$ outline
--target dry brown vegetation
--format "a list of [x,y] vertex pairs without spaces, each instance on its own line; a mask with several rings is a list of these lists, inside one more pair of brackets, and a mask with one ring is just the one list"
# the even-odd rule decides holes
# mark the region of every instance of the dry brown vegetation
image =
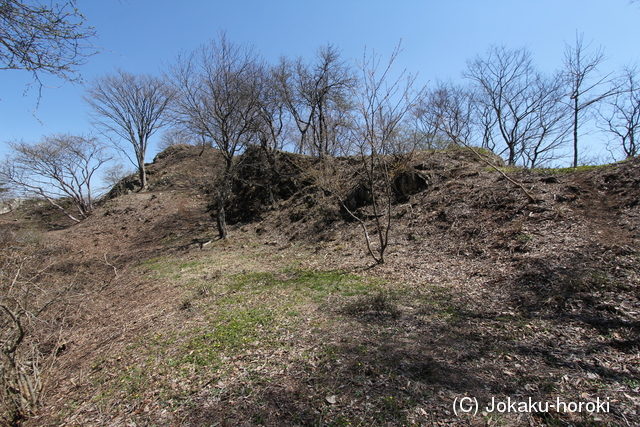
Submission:
[[[231,226],[228,240],[211,240],[217,234],[210,207],[216,180],[215,150],[173,145],[148,166],[149,190],[133,193],[126,180],[79,225],[37,202],[0,216],[4,260],[34,260],[19,273],[40,292],[29,304],[51,304],[37,316],[27,316],[28,334],[20,358],[27,365],[40,360],[42,389],[38,407],[22,421],[27,425],[103,426],[302,425],[327,426],[368,425],[640,425],[640,378],[640,274],[640,160],[589,169],[544,171],[504,170],[538,199],[534,205],[520,189],[465,150],[416,153],[406,169],[394,175],[403,185],[396,198],[386,263],[372,267],[358,225],[342,212],[334,196],[316,185],[318,161],[282,152],[268,163],[252,148],[243,156],[228,213]],[[578,402],[608,401],[610,412],[486,413],[459,416],[454,413],[454,400],[474,396],[483,406],[495,399]],[[3,279],[16,276],[15,263],[3,270]]]

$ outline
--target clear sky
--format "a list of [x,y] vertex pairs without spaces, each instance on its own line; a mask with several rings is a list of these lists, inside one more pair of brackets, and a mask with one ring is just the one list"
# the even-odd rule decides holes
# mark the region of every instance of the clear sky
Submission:
[[[128,72],[158,74],[180,51],[190,51],[225,31],[232,42],[253,44],[268,61],[275,62],[281,55],[310,57],[319,46],[332,43],[342,51],[344,58],[360,59],[365,46],[385,55],[390,53],[402,38],[403,50],[395,66],[418,74],[420,84],[432,84],[438,79],[460,80],[468,60],[487,51],[490,44],[504,44],[511,48],[527,47],[533,52],[535,61],[541,70],[550,72],[561,67],[565,43],[574,43],[577,31],[593,48],[604,47],[607,60],[601,71],[608,72],[617,71],[621,66],[640,62],[640,3],[629,4],[627,0],[281,0],[78,0],[76,5],[99,34],[95,42],[103,50],[80,69],[83,78],[88,81],[119,67]],[[44,89],[39,107],[36,112],[37,90],[25,91],[31,75],[22,71],[0,71],[0,143],[17,139],[36,141],[44,135],[59,133],[85,133],[91,130],[86,107],[82,100],[83,86],[66,83],[57,88]],[[594,136],[591,150],[596,156],[602,148]],[[157,151],[151,147],[150,159]],[[56,80],[50,85],[61,85]]]

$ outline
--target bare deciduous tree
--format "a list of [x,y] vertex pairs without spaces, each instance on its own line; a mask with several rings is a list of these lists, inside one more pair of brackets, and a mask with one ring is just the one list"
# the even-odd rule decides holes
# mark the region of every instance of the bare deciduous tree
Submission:
[[160,141],[157,145],[160,150],[164,150],[171,146],[181,144],[195,145],[194,136],[189,133],[188,130],[178,127],[173,127],[164,132],[161,136]]
[[299,139],[296,144],[298,153],[304,152],[319,157],[334,155],[340,150],[340,146],[345,129],[349,127],[348,112],[350,108],[349,95],[356,81],[353,72],[346,62],[340,59],[339,51],[331,44],[317,49],[315,62],[310,64],[304,62],[301,57],[294,61],[283,58],[274,70],[274,78],[278,85],[280,96],[293,120],[299,133]]
[[392,227],[392,208],[394,196],[394,185],[392,173],[392,163],[399,163],[402,159],[410,158],[411,153],[397,151],[398,145],[396,140],[403,121],[422,96],[421,91],[414,90],[415,76],[409,75],[404,71],[396,78],[391,77],[392,67],[400,51],[400,44],[391,54],[387,63],[382,63],[382,57],[374,52],[369,53],[365,50],[362,61],[358,62],[358,68],[361,72],[360,85],[354,89],[352,97],[354,101],[354,120],[353,137],[359,152],[358,173],[369,195],[373,225],[378,240],[376,249],[371,243],[365,216],[357,214],[343,202],[343,208],[362,226],[368,252],[377,264],[385,263],[385,253],[389,243],[390,231]]
[[619,141],[619,146],[622,150],[627,158],[637,156],[640,152],[640,145],[637,138],[640,131],[640,87],[638,87],[638,71],[636,67],[625,67],[622,74],[618,79],[615,85],[618,89],[615,95],[608,100],[608,108],[600,113],[600,117],[606,131],[610,132]]
[[[40,310],[32,312],[34,307],[25,307],[24,294],[28,293],[34,287],[32,283],[26,283],[19,265],[17,272],[13,268],[14,277],[0,276],[0,286],[4,292],[9,292],[0,298],[0,406],[3,410],[0,419],[11,425],[21,425],[20,421],[33,414],[39,405],[43,386],[41,371],[43,367],[38,353],[37,344],[31,341],[25,343],[29,323],[37,318]],[[2,269],[14,267],[11,262],[3,262]],[[28,261],[23,258],[18,260],[22,263]]]
[[260,125],[262,79],[265,73],[263,64],[258,55],[252,47],[231,43],[223,33],[218,40],[202,46],[190,54],[178,57],[176,63],[170,70],[171,78],[179,93],[175,107],[175,113],[182,126],[187,127],[191,132],[211,141],[219,151],[225,161],[221,180],[218,186],[217,209],[217,222],[220,238],[227,238],[225,206],[230,195],[236,167],[235,160],[236,155],[249,145],[258,142],[258,129]]
[[279,81],[279,72],[277,67],[271,67],[263,74],[259,113],[258,111],[258,125],[257,129],[261,146],[269,153],[275,150],[284,148],[284,142],[282,136],[284,134],[287,123],[287,115],[286,102],[283,96]]
[[[21,426],[30,416],[34,415],[40,405],[57,358],[66,346],[62,333],[62,325],[66,323],[66,307],[80,305],[78,298],[85,294],[78,292],[80,286],[87,286],[86,280],[80,285],[74,278],[80,272],[74,267],[67,278],[55,269],[56,255],[49,244],[38,244],[32,229],[26,234],[17,228],[3,228],[0,238],[0,321],[0,425]],[[117,271],[105,258],[105,263],[114,270],[114,275],[111,280],[103,282],[101,277],[95,283],[102,282],[103,290],[117,275]],[[99,269],[91,265],[91,275],[99,275]]]
[[434,90],[428,92],[424,98],[420,101],[414,112],[419,129],[426,139],[428,148],[446,148],[447,145],[454,144],[458,145],[462,141],[468,143],[471,137],[473,113],[473,101],[471,91],[467,88],[449,83],[439,82]]
[[123,179],[135,173],[135,171],[131,169],[124,164],[119,161],[116,161],[105,167],[100,175],[102,180],[104,184],[102,188],[103,191],[109,191]]
[[576,39],[574,47],[566,43],[564,59],[564,77],[568,86],[569,105],[571,110],[573,141],[573,167],[577,167],[579,159],[579,130],[581,122],[585,117],[588,111],[595,105],[616,92],[615,88],[600,89],[609,84],[609,75],[602,76],[598,75],[598,66],[605,60],[604,49],[600,48],[589,54],[585,53],[589,46],[583,46],[583,35],[576,34]]
[[[28,194],[33,194],[43,197],[73,220],[78,222],[89,215],[93,208],[93,202],[91,182],[95,172],[106,162],[110,160],[103,145],[96,138],[61,134],[43,138],[41,142],[33,144],[22,141],[9,143],[12,152],[0,167],[0,180]],[[59,198],[69,198],[78,212],[78,217],[67,210],[60,202]]]
[[[168,106],[174,97],[174,90],[162,79],[148,75],[134,75],[118,69],[115,74],[97,78],[89,87],[85,96],[85,100],[92,109],[97,126],[107,131],[108,134],[115,136],[112,140],[117,149],[123,152],[138,170],[141,188],[146,189],[147,181],[145,166],[145,158],[150,137],[168,122],[167,111]],[[128,146],[122,145],[121,140],[125,140]],[[129,152],[133,148],[133,157]]]
[[479,132],[481,144],[480,143],[481,148],[486,149],[492,152],[496,152],[496,138],[494,134],[494,130],[497,123],[496,117],[491,106],[480,101],[482,94],[481,92],[475,91],[472,95],[474,109],[473,116],[474,120],[473,121]]
[[[475,100],[484,130],[483,145],[492,146],[499,138],[505,147],[497,153],[501,155],[505,154],[509,166],[520,162],[532,168],[539,160],[542,153],[551,154],[563,140],[556,135],[561,134],[560,91],[559,79],[547,78],[537,71],[532,63],[530,51],[523,49],[510,50],[503,46],[492,46],[486,57],[478,57],[469,62],[465,76],[475,82],[477,86]],[[497,132],[497,138],[492,132]]]
[[86,26],[84,16],[76,9],[76,0],[71,0],[60,3],[34,1],[30,2],[15,0],[1,0],[0,5],[0,69],[25,70],[31,73],[40,93],[42,88],[41,73],[53,75],[66,81],[76,81],[80,79],[77,68],[85,63],[86,58],[96,53],[90,42],[95,35],[93,28]]
[[468,70],[465,76],[469,78],[478,85],[478,95],[476,99],[485,111],[490,111],[494,115],[499,134],[506,147],[508,165],[514,165],[518,158],[518,149],[522,145],[523,133],[530,128],[529,124],[535,108],[527,90],[532,81],[536,79],[536,73],[531,60],[531,55],[526,49],[509,50],[503,46],[492,46],[485,57],[477,57],[468,63]]
[[558,74],[549,77],[541,76],[534,87],[537,103],[537,109],[534,114],[535,121],[532,125],[538,130],[532,131],[530,137],[521,148],[523,165],[528,168],[534,168],[559,158],[558,150],[566,143],[569,126],[567,126],[567,106],[562,102],[564,86]]

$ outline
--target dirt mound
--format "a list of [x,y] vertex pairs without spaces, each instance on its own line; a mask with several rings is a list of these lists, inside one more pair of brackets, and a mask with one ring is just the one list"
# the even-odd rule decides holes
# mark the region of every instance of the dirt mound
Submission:
[[[217,178],[218,165],[221,160],[218,151],[210,147],[202,147],[183,144],[177,144],[169,147],[154,158],[153,163],[146,165],[148,184],[148,190],[179,190],[191,193],[198,192],[204,192]],[[105,197],[105,200],[110,200],[122,195],[140,190],[140,182],[136,173],[123,179],[110,190]]]
[[[324,160],[298,154],[278,151],[267,154],[259,147],[254,146],[247,149],[238,160],[238,174],[233,186],[233,194],[228,210],[230,223],[259,221],[265,219],[268,213],[275,211],[290,218],[294,222],[311,220],[319,215],[326,220],[349,220],[350,216],[339,212],[343,203],[354,210],[371,205],[370,189],[366,188],[361,169],[361,160],[357,157],[341,157]],[[387,159],[389,171],[392,177],[396,204],[406,203],[411,196],[438,185],[447,180],[477,176],[486,169],[487,164],[470,150],[454,149],[446,151],[418,152],[398,163],[391,157]],[[493,164],[504,165],[503,161],[497,156],[483,152]]]
[[306,156],[280,151],[266,152],[259,146],[251,146],[238,158],[237,176],[233,184],[233,194],[227,210],[230,223],[257,221],[264,218],[265,214],[284,201],[298,195],[313,185],[313,179],[304,171],[317,163],[316,159]]

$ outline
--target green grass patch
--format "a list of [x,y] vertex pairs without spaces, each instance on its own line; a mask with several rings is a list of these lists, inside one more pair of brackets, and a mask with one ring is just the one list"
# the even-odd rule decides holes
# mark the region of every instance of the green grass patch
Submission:
[[212,319],[207,327],[197,329],[192,332],[193,337],[187,342],[184,348],[185,355],[182,359],[182,363],[190,363],[200,366],[218,365],[221,354],[234,351],[240,349],[256,340],[265,338],[272,328],[275,316],[272,311],[264,308],[249,308],[242,310],[232,310],[220,312]]
[[141,263],[138,268],[145,272],[145,274],[149,275],[153,278],[158,279],[169,279],[176,280],[181,278],[184,271],[182,264],[179,264],[177,260],[166,257],[160,257],[147,260]]
[[243,273],[232,275],[229,279],[229,283],[228,287],[232,290],[236,291],[252,289],[253,290],[261,290],[278,285],[281,281],[276,277],[275,273],[269,272],[253,272],[249,273]]
[[160,332],[143,336],[135,343],[128,346],[125,357],[115,359],[106,357],[95,362],[91,369],[96,372],[109,371],[110,375],[103,373],[94,380],[94,384],[100,386],[100,390],[93,398],[98,405],[115,399],[122,404],[147,398],[151,390],[176,405],[196,387],[216,372],[220,374],[225,371],[225,359],[238,355],[247,348],[259,345],[262,350],[278,340],[271,340],[278,322],[279,313],[269,308],[259,307],[230,307],[219,311],[190,329],[180,332]]
[[156,272],[167,271],[169,267],[173,267],[174,264],[175,263],[168,258],[164,257],[157,258],[153,258],[145,261],[140,264],[140,268]]
[[286,290],[295,291],[294,295],[290,293],[291,298],[306,296],[317,302],[322,301],[327,295],[336,294],[344,296],[350,296],[366,294],[377,288],[377,284],[369,282],[358,276],[341,271],[320,271],[296,269],[285,269],[279,273],[269,272],[257,272],[236,274],[228,278],[228,288],[232,291],[238,292],[242,291],[254,294],[266,292],[272,290]]
[[542,172],[548,174],[564,174],[571,173],[588,171],[600,169],[610,166],[611,165],[584,165],[573,168],[575,167],[555,168],[547,168],[533,169],[536,171]]
[[[323,304],[329,296],[356,297],[369,311],[382,308],[387,309],[387,300],[380,300],[380,289],[385,284],[378,279],[368,279],[340,270],[320,271],[303,269],[290,264],[274,271],[265,271],[247,266],[248,271],[226,270],[210,258],[188,259],[174,259],[158,257],[141,263],[139,267],[146,274],[180,288],[183,292],[182,299],[176,300],[176,307],[189,322],[183,329],[159,329],[143,336],[127,347],[126,356],[116,362],[109,358],[97,361],[93,369],[97,377],[102,378],[99,391],[95,396],[98,405],[108,405],[116,401],[123,405],[147,398],[152,391],[174,406],[181,405],[185,397],[212,378],[224,378],[235,365],[230,362],[244,354],[259,353],[287,345],[285,337],[302,324],[306,327],[308,309],[316,303]],[[328,350],[325,356],[330,359],[334,355]]]
[[195,261],[184,262],[179,264],[178,267],[181,270],[187,270],[200,269],[204,266],[204,262],[199,260],[193,260]]
[[378,287],[375,284],[365,281],[361,277],[341,271],[317,271],[291,270],[287,272],[288,277],[286,281],[288,285],[296,290],[310,292],[314,301],[320,301],[330,294],[339,294],[343,296],[353,296],[366,294]]

